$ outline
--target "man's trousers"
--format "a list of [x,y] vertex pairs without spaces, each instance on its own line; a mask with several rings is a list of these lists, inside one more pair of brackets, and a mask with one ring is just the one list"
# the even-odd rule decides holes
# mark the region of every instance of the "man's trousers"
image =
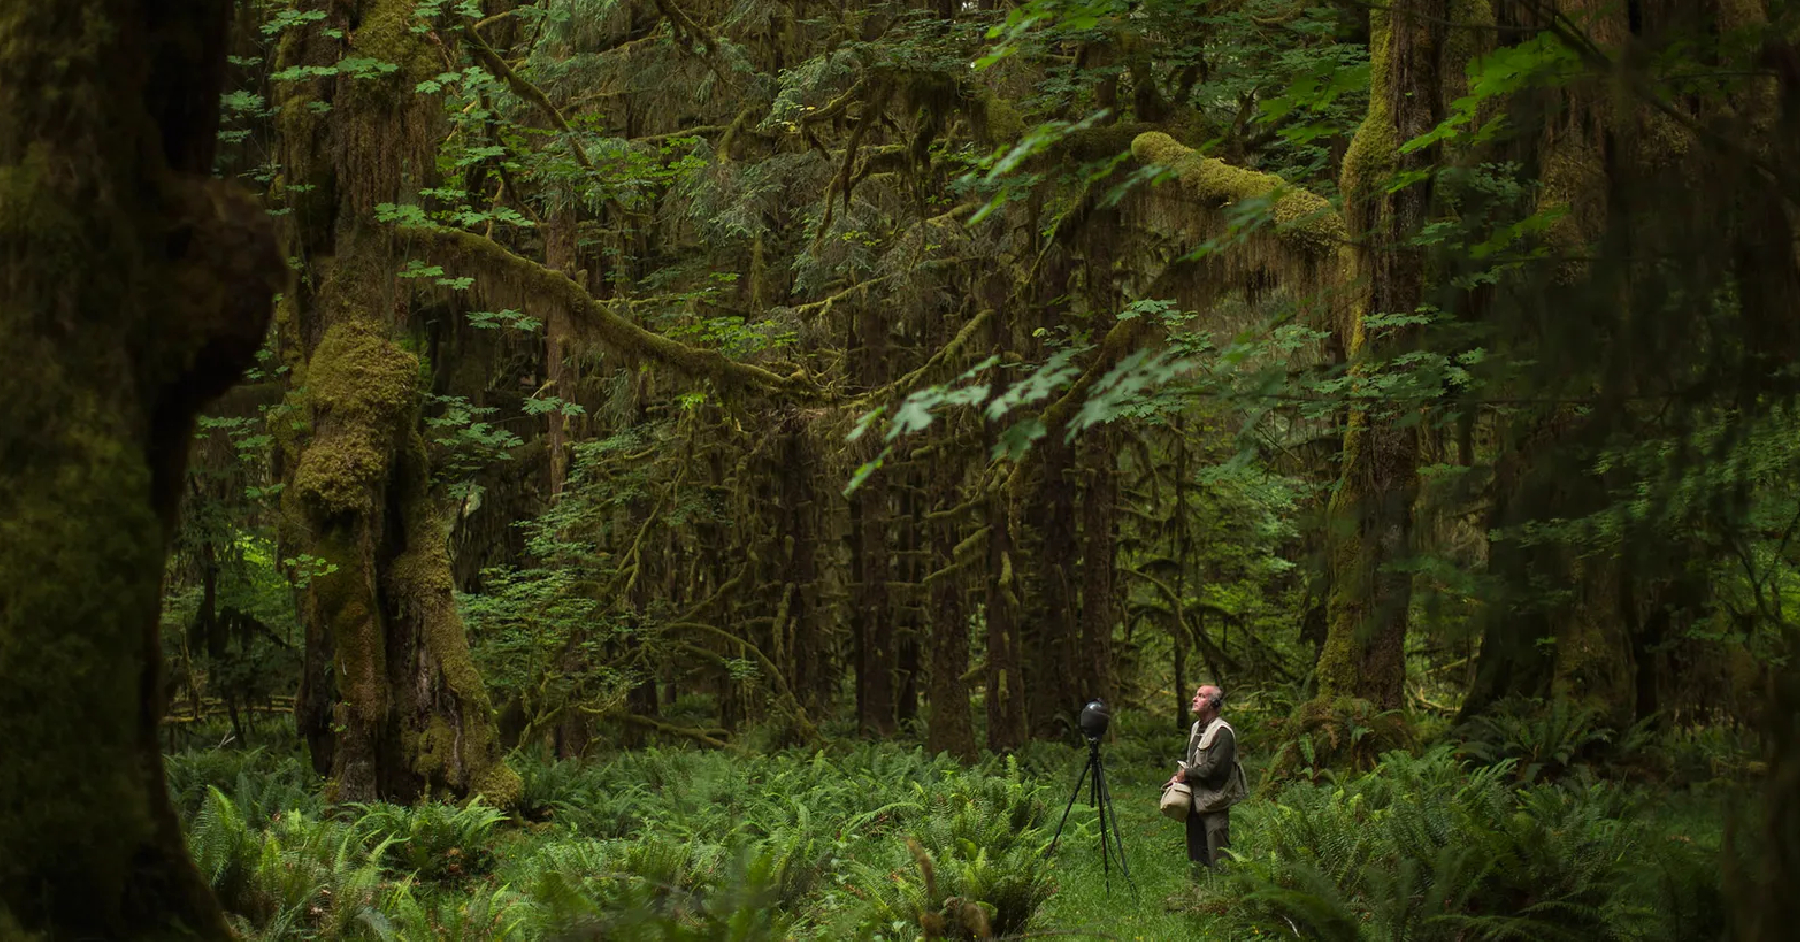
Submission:
[[1185,820],[1185,833],[1188,856],[1191,862],[1202,863],[1209,867],[1216,866],[1223,858],[1223,852],[1229,844],[1229,810],[1208,814],[1190,813]]

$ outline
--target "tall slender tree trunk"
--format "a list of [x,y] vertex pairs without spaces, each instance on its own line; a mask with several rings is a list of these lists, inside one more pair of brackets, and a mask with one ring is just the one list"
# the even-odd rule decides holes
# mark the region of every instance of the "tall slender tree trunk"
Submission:
[[[573,401],[576,375],[567,362],[571,351],[572,329],[569,311],[563,305],[553,305],[545,314],[545,370],[550,394],[565,401]],[[577,253],[577,216],[572,208],[553,216],[544,228],[546,267],[562,272],[586,289],[588,285],[579,268]],[[564,490],[570,469],[569,427],[570,419],[561,409],[546,414],[546,438],[549,493],[553,499]]]
[[924,672],[922,653],[929,600],[921,601],[925,569],[924,499],[921,482],[921,471],[917,463],[909,463],[899,493],[900,511],[896,519],[898,526],[898,580],[904,587],[904,604],[897,606],[896,643],[896,713],[902,729],[917,721],[921,676]]
[[262,342],[281,261],[260,206],[211,174],[231,3],[151,4],[129,0],[70,0],[58,3],[11,3],[0,13],[0,271],[0,671],[0,930],[1,937],[231,940],[219,907],[191,862],[166,791],[158,734],[162,711],[159,589],[198,408],[235,383]]
[[1042,476],[1036,499],[1038,577],[1033,632],[1026,635],[1026,651],[1031,661],[1027,687],[1030,709],[1029,720],[1032,733],[1038,736],[1060,736],[1082,704],[1098,694],[1087,688],[1092,680],[1086,668],[1085,652],[1077,652],[1078,629],[1076,557],[1078,552],[1074,484],[1067,479],[1074,468],[1073,448],[1062,441],[1063,429],[1053,427],[1043,441],[1039,464]]
[[791,411],[786,419],[781,461],[780,499],[789,547],[787,575],[792,590],[786,615],[786,648],[790,653],[791,673],[789,685],[802,708],[812,717],[829,701],[830,653],[819,623],[819,575],[817,501],[814,496],[813,451],[804,420],[797,411]]
[[965,761],[972,761],[977,753],[971,718],[968,687],[963,678],[969,669],[969,631],[965,602],[965,583],[954,567],[958,536],[957,516],[950,512],[959,502],[960,463],[948,460],[930,461],[930,508],[939,516],[930,523],[930,553],[925,580],[930,600],[929,648],[930,713],[927,740],[927,753],[947,752]]
[[1115,529],[1116,474],[1112,442],[1116,438],[1105,429],[1095,429],[1089,432],[1082,448],[1087,466],[1087,483],[1083,493],[1082,524],[1083,556],[1082,560],[1081,657],[1091,696],[1112,702],[1114,698],[1113,632],[1116,615],[1114,592],[1117,535]]
[[[985,506],[988,526],[986,584],[984,611],[986,623],[985,703],[988,748],[997,754],[1019,749],[1027,739],[1028,728],[1017,615],[1020,610],[1012,539],[1011,498],[1006,487],[992,488]],[[997,436],[992,422],[985,429],[986,448],[992,449]]]
[[[853,615],[856,645],[857,716],[863,733],[885,736],[893,734],[896,721],[896,643],[888,584],[891,578],[887,531],[890,523],[888,471],[877,471],[852,497],[852,536],[855,579]],[[881,311],[872,306],[859,313],[857,334],[860,341],[860,375],[877,388],[885,382],[887,325]]]
[[324,564],[308,585],[309,638],[330,632],[341,701],[336,705],[332,768],[338,800],[413,799],[427,794],[482,795],[492,803],[507,804],[517,795],[518,778],[503,764],[491,704],[473,662],[454,602],[448,545],[449,517],[432,487],[425,441],[419,430],[419,359],[400,346],[412,301],[394,276],[401,253],[373,218],[378,202],[410,202],[432,176],[433,110],[412,88],[437,68],[420,35],[411,31],[415,5],[405,0],[359,0],[284,38],[279,57],[282,67],[331,65],[345,56],[368,56],[400,67],[395,75],[379,78],[337,76],[295,84],[280,110],[285,175],[300,253],[311,275],[287,290],[281,337],[308,425],[306,437],[288,442],[292,454],[283,510],[304,551]]

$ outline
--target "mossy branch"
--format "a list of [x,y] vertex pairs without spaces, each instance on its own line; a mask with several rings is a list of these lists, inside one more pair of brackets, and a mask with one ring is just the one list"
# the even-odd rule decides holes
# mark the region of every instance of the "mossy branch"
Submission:
[[587,315],[581,325],[594,331],[602,341],[614,348],[653,360],[689,377],[709,379],[724,387],[755,389],[804,400],[819,399],[822,394],[811,378],[799,373],[784,377],[766,369],[732,360],[719,351],[691,346],[647,330],[619,314],[608,304],[593,297],[568,276],[515,253],[480,235],[446,228],[416,226],[401,229],[405,234],[428,244],[440,262],[464,264],[483,273],[502,278],[542,298],[565,305],[571,312]]
[[712,595],[696,604],[686,612],[680,616],[679,621],[692,622],[704,617],[730,593],[736,589],[742,582],[749,570],[747,563],[732,577],[719,585]]
[[716,46],[716,41],[709,31],[703,28],[677,4],[671,0],[655,0],[655,7],[666,17],[676,25],[677,29],[698,42],[709,55],[713,52]]
[[1176,141],[1165,133],[1152,131],[1138,135],[1131,144],[1132,155],[1141,162],[1166,166],[1173,170],[1184,192],[1205,205],[1222,206],[1247,200],[1274,196],[1273,215],[1279,240],[1298,251],[1315,256],[1333,252],[1348,239],[1343,219],[1327,199],[1295,186],[1279,176],[1236,167],[1217,158],[1208,157]]
[[984,308],[958,331],[956,335],[921,366],[892,383],[863,395],[853,404],[863,408],[872,403],[885,400],[898,390],[906,389],[960,352],[977,333],[995,315],[992,309]]
[[713,747],[741,754],[747,752],[742,746],[719,739],[700,728],[676,726],[648,716],[628,712],[621,717],[628,723],[649,728],[658,732],[694,740]]
[[798,124],[803,127],[833,119],[846,112],[850,105],[860,99],[867,86],[867,78],[860,78],[846,91],[820,108],[800,117]]

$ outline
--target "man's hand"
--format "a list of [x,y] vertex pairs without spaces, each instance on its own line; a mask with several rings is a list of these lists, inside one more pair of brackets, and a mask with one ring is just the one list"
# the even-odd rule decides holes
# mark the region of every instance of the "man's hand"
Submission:
[[1170,783],[1185,783],[1185,770],[1179,770],[1170,778]]

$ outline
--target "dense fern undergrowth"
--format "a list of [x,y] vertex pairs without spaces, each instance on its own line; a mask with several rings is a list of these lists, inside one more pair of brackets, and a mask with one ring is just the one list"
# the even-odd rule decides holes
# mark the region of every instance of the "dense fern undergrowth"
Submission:
[[[1506,730],[1484,725],[1378,757],[1365,772],[1340,773],[1299,765],[1272,784],[1266,747],[1251,753],[1256,794],[1233,813],[1234,861],[1218,873],[1193,875],[1183,857],[1180,826],[1156,815],[1155,799],[1181,735],[1140,715],[1123,715],[1103,753],[1130,874],[1099,853],[1098,818],[1082,789],[1052,854],[1047,853],[1087,750],[1048,742],[966,767],[898,741],[762,754],[656,749],[557,762],[512,757],[526,785],[519,806],[328,804],[323,785],[292,745],[191,749],[168,756],[169,782],[196,860],[246,940],[692,940],[1020,938],[1037,934],[1126,939],[1474,940],[1479,939],[1687,940],[1720,939],[1730,910],[1721,888],[1726,821],[1738,811],[1743,750],[1716,731],[1615,736],[1546,709]],[[1635,756],[1692,756],[1647,771]],[[1266,729],[1246,716],[1245,742],[1255,747]]]

